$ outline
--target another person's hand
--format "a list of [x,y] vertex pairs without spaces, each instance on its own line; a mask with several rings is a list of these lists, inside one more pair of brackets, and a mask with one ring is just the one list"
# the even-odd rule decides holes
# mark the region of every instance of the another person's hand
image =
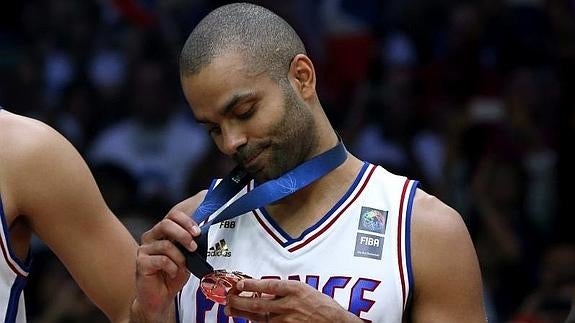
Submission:
[[[359,318],[342,308],[335,300],[304,283],[298,281],[267,279],[246,279],[237,283],[235,293],[228,294],[227,305],[224,312],[229,316],[240,317],[257,322],[363,322]],[[257,298],[238,296],[242,292],[254,292],[262,295]]]

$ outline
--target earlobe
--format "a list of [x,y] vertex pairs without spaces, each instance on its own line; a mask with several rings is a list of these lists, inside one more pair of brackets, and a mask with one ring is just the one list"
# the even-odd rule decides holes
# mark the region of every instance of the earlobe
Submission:
[[306,55],[302,54],[297,54],[292,60],[290,66],[290,71],[289,73],[293,78],[296,84],[297,89],[301,94],[304,99],[311,98],[315,93],[315,72],[312,61]]

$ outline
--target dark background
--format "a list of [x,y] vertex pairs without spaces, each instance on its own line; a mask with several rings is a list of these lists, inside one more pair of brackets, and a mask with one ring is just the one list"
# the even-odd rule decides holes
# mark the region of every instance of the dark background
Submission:
[[[491,322],[563,322],[574,301],[575,252],[569,186],[573,178],[573,145],[575,125],[573,79],[575,75],[575,0],[494,0],[472,1],[442,0],[366,0],[254,1],[285,17],[303,37],[318,74],[318,88],[322,104],[350,150],[361,158],[421,181],[423,189],[441,198],[463,215],[477,249],[483,273],[487,311]],[[195,124],[179,87],[177,57],[190,30],[208,11],[228,1],[138,0],[32,0],[2,2],[0,9],[0,105],[11,111],[43,120],[64,134],[87,159],[110,207],[137,238],[176,202],[207,186],[210,178],[224,175],[231,165],[213,147],[204,131]],[[30,322],[104,322],[44,245],[35,240],[33,272],[26,293]]]

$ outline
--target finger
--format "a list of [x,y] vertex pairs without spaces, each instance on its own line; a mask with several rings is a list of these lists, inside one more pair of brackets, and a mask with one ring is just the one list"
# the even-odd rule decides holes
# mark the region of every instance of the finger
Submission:
[[173,261],[168,257],[164,255],[151,255],[139,252],[137,257],[136,264],[136,272],[137,276],[151,276],[156,275],[160,272],[163,272],[171,278],[175,278],[177,275],[179,270],[179,266]]
[[268,322],[269,318],[269,314],[267,313],[256,313],[238,310],[228,305],[224,307],[224,313],[228,316],[234,317],[237,318],[243,318],[252,322]]
[[[186,229],[181,223],[175,221],[171,218],[166,217],[158,223],[151,229],[143,234],[141,240],[143,245],[150,244],[160,240],[167,240],[176,241],[187,249],[192,252],[196,250],[197,245],[194,240],[193,234]],[[189,221],[194,222],[190,218]]]
[[139,247],[139,252],[150,256],[154,255],[165,256],[169,258],[173,262],[177,265],[185,267],[185,257],[174,243],[168,240],[160,240],[145,244]]
[[242,313],[243,316],[246,313],[258,314],[275,313],[282,313],[286,312],[285,307],[282,301],[271,298],[248,297],[236,295],[228,295],[226,299],[227,303],[227,307],[229,307],[231,313]]
[[199,235],[201,231],[198,225],[192,218],[189,213],[186,213],[179,209],[171,209],[166,216],[166,218],[171,220],[177,223],[181,226],[187,231],[191,233],[194,237]]
[[236,289],[240,292],[255,292],[259,293],[263,295],[268,294],[279,296],[285,296],[297,292],[298,282],[289,281],[287,280],[265,279],[245,279],[239,281],[236,285]]

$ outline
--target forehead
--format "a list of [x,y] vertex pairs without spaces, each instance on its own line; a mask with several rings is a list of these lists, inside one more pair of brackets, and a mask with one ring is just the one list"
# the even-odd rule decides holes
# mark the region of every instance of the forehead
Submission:
[[264,91],[275,83],[269,78],[265,72],[258,72],[248,66],[246,59],[239,53],[230,52],[216,56],[208,65],[200,69],[198,73],[188,76],[182,76],[181,81],[184,94],[187,100],[195,114],[200,113],[203,109],[218,107],[235,95],[248,92],[259,92]]

